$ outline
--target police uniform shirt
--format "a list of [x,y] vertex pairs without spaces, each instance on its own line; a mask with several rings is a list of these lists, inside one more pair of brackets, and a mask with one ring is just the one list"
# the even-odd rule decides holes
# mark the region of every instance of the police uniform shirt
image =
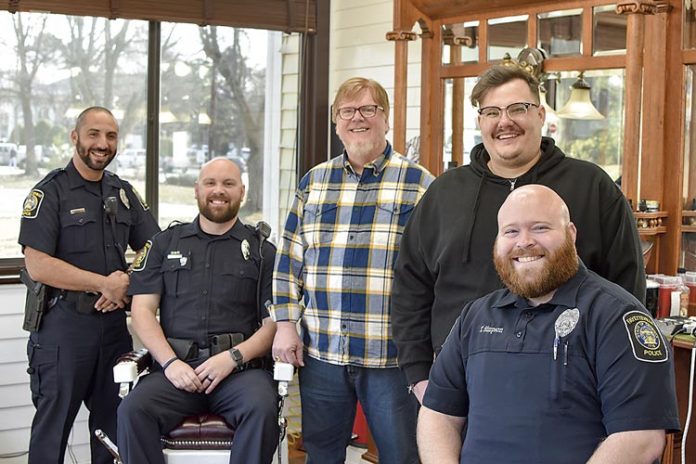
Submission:
[[[599,277],[580,264],[579,273],[558,289],[549,303],[532,308],[526,300],[506,290],[499,290],[468,305],[453,328],[433,366],[423,405],[441,413],[467,418],[467,431],[461,454],[461,463],[557,463],[585,463],[606,436],[621,431],[658,429],[679,430],[671,348],[665,341],[647,312],[636,299],[618,286]],[[559,330],[561,335],[556,344],[555,339]]]
[[[124,252],[129,244],[133,250],[140,250],[149,238],[160,230],[145,204],[134,190],[130,184],[109,171],[105,171],[101,181],[95,182],[85,180],[79,173],[71,160],[65,168],[52,171],[32,189],[24,204],[18,242],[23,246],[27,246],[67,262],[79,268],[106,276],[116,270],[125,270]],[[117,237],[115,241],[109,219],[105,211],[105,200],[110,197],[116,198],[115,227]]]
[[[209,235],[201,231],[198,218],[192,223],[173,226],[154,237],[151,246],[147,245],[147,251],[134,267],[128,294],[160,294],[160,323],[166,336],[194,341],[201,347],[207,347],[209,335],[225,333],[244,333],[246,339],[257,329],[257,285],[260,267],[259,242],[256,234],[238,219],[230,230],[219,236]],[[274,246],[266,242],[263,249],[264,259],[261,286],[261,313],[263,318],[268,317],[268,312],[262,303],[271,300],[271,281],[275,250]]]

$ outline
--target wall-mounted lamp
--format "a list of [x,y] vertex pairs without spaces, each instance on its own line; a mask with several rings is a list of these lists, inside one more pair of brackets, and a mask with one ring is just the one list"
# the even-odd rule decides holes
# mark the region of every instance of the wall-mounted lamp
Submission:
[[593,106],[590,97],[590,93],[591,87],[584,79],[582,71],[576,81],[571,87],[572,88],[570,97],[568,101],[557,113],[559,117],[567,119],[590,120],[601,120],[606,118]]

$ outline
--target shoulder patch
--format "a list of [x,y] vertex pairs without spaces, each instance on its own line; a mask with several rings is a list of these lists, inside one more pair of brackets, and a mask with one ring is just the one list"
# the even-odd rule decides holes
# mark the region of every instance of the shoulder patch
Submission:
[[656,325],[650,316],[640,311],[635,310],[624,314],[623,319],[629,341],[635,358],[640,361],[657,363],[667,361],[669,352]]
[[43,191],[38,189],[32,189],[32,190],[25,199],[23,205],[22,218],[33,219],[38,216],[39,210],[45,195]]
[[149,206],[147,204],[136,189],[131,187],[132,191],[136,196],[144,211],[148,211],[149,210]]
[[133,272],[142,271],[146,266],[148,256],[152,246],[152,241],[148,240],[143,247],[143,248],[136,256],[133,262],[132,267]]

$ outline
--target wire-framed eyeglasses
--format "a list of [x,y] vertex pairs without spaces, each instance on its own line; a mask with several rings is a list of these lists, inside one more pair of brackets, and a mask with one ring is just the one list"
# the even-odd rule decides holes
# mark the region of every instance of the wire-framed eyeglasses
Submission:
[[481,108],[477,111],[485,120],[496,120],[500,118],[505,110],[509,119],[513,120],[522,118],[527,114],[529,107],[533,107],[538,108],[540,105],[528,102],[516,102],[504,107],[490,106]]
[[363,117],[367,119],[372,118],[376,115],[378,110],[384,110],[381,106],[375,105],[364,105],[360,107],[343,107],[338,109],[337,113],[340,118],[344,120],[350,120],[355,116],[356,111],[360,113]]

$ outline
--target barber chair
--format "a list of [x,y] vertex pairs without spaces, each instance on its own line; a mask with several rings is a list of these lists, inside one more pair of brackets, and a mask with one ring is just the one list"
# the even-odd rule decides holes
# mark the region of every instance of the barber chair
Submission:
[[[212,414],[201,414],[185,418],[181,424],[161,438],[165,460],[166,464],[228,464],[231,444],[234,437],[234,430],[222,417]],[[114,381],[120,384],[119,394],[122,398],[127,395],[140,376],[147,374],[152,363],[152,357],[145,348],[125,354],[120,357],[113,369]],[[287,367],[281,366],[282,371],[281,378],[277,375],[279,370],[276,366],[274,377],[279,381],[279,393],[282,398],[287,395],[287,384],[292,378],[292,366],[289,366],[289,376]],[[288,462],[287,442],[284,437],[280,447],[280,453],[276,453],[273,463],[277,464]],[[102,442],[114,454],[116,464],[120,463],[116,447],[97,430],[97,436]]]

